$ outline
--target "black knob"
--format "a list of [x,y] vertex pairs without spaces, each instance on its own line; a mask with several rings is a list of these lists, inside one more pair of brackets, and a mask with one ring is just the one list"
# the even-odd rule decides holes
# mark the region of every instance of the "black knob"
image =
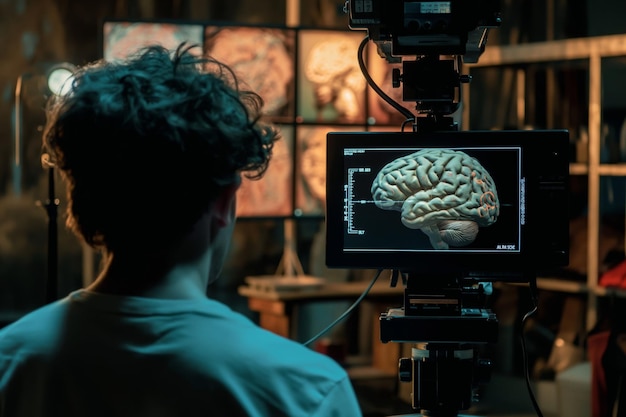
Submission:
[[401,77],[400,69],[398,68],[393,68],[392,71],[392,84],[393,88],[397,88],[400,87]]
[[412,378],[413,370],[413,362],[411,358],[401,358],[399,361],[399,369],[398,373],[400,381],[405,382],[411,382]]
[[491,376],[493,365],[491,360],[487,358],[479,358],[476,363],[476,367],[475,382],[479,384],[486,384],[491,378]]

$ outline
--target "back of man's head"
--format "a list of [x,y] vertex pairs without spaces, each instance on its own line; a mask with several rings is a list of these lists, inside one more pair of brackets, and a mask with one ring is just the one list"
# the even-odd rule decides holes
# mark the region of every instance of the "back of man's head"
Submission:
[[67,182],[68,190],[68,226],[91,246],[112,251],[130,249],[139,251],[171,244],[188,231],[222,189],[239,179],[239,173],[245,171],[250,176],[261,176],[267,167],[273,143],[277,138],[276,131],[259,122],[262,99],[253,92],[240,90],[234,74],[228,67],[209,58],[199,58],[192,54],[193,49],[183,44],[175,51],[169,51],[159,46],[151,46],[120,62],[98,62],[84,67],[75,74],[73,85],[67,94],[50,102],[47,111],[48,120],[44,133],[44,145],[51,153]]

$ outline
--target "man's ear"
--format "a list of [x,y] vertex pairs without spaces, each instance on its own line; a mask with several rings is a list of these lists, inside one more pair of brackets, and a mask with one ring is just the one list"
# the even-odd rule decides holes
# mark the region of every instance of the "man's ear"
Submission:
[[236,193],[240,185],[239,181],[223,188],[221,192],[215,201],[213,207],[213,217],[218,227],[223,227],[228,225],[235,220]]

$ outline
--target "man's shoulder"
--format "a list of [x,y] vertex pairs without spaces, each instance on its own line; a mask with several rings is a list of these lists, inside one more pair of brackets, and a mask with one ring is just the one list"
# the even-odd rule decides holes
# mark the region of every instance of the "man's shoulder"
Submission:
[[334,360],[313,350],[298,341],[281,336],[263,328],[247,317],[217,302],[209,300],[206,308],[186,317],[177,330],[184,335],[189,336],[179,338],[180,343],[188,343],[185,357],[191,360],[199,357],[201,362],[206,362],[206,355],[221,357],[221,362],[225,367],[237,364],[244,367],[248,366],[259,371],[265,369],[300,369],[304,372],[312,368],[321,374],[326,373],[333,377],[343,377],[343,370]]
[[[220,356],[227,361],[232,361],[231,365],[243,365],[243,369],[255,369],[261,374],[271,375],[275,374],[284,377],[292,377],[296,379],[307,379],[311,377],[322,380],[335,381],[345,378],[346,374],[344,369],[334,359],[319,353],[297,341],[274,334],[256,325],[252,325],[224,332],[225,338],[221,338]],[[214,346],[215,339],[212,340]]]
[[48,341],[52,338],[56,336],[62,326],[66,303],[59,301],[38,308],[27,313],[13,322],[0,329],[0,355],[9,353],[13,354],[28,345],[32,346],[32,350],[39,349],[46,349],[49,345]]

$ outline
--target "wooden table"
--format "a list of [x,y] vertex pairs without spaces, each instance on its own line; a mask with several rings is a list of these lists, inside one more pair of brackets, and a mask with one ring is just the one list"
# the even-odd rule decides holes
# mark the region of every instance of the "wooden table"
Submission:
[[[245,285],[238,288],[239,294],[248,298],[248,305],[251,310],[259,313],[260,326],[284,337],[295,338],[297,308],[304,303],[309,303],[330,300],[355,300],[359,298],[371,282],[349,282],[333,283],[329,282],[316,287],[304,287],[300,289],[278,290],[272,290],[270,286],[262,288],[252,285]],[[374,304],[374,311],[371,318],[372,324],[371,367],[362,367],[352,370],[353,375],[358,374],[362,375],[397,376],[400,353],[400,345],[396,343],[380,343],[379,315],[389,307],[397,307],[402,305],[403,299],[403,286],[390,287],[388,280],[380,279],[370,290],[367,296],[362,300]]]

